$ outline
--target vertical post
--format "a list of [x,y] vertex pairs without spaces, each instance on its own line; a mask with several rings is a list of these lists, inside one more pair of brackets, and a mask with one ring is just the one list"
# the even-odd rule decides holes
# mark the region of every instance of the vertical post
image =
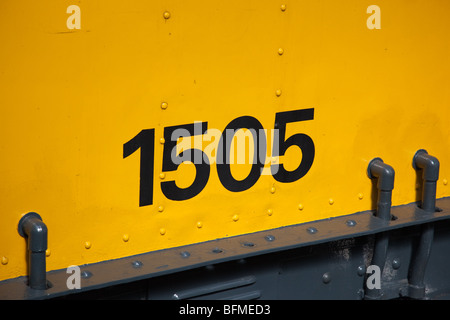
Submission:
[[47,289],[46,272],[46,259],[45,252],[47,248],[47,228],[42,219],[37,213],[31,212],[23,216],[20,220],[18,226],[18,231],[21,236],[27,238],[28,256],[29,282],[30,288],[40,290]]
[[[392,192],[394,185],[395,172],[392,167],[384,163],[382,159],[378,158],[374,158],[369,164],[367,172],[370,179],[378,179],[377,185],[378,193],[376,217],[377,217],[387,222],[391,220],[391,204]],[[389,242],[389,235],[385,232],[381,233],[376,235],[371,264],[379,267],[381,275],[384,268]],[[365,299],[381,299],[381,289],[376,288],[370,289],[365,286]]]
[[[431,222],[421,226],[421,233],[419,237],[418,245],[413,254],[408,276],[409,288],[409,297],[417,299],[423,299],[425,296],[425,285],[424,280],[426,268],[431,250],[434,236],[434,226]],[[426,150],[421,149],[417,151],[413,158],[413,168],[416,170],[422,170],[423,185],[422,190],[421,209],[430,214],[435,213],[436,191],[436,186],[439,175],[439,167],[440,165],[438,159],[429,155]]]

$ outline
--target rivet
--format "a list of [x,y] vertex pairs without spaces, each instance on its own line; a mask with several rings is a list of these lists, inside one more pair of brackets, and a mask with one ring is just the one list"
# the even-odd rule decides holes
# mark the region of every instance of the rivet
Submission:
[[170,12],[166,11],[163,13],[164,20],[165,19],[169,19],[171,15]]
[[364,197],[365,196],[361,193],[360,194],[359,192],[358,197],[361,201]]
[[232,217],[233,221],[235,221],[235,222],[239,220],[239,216],[236,214]]
[[217,247],[213,249],[212,252],[215,253],[222,253],[223,251],[223,250]]
[[165,179],[165,173],[161,173],[160,172],[159,177],[161,180]]
[[202,228],[203,225],[201,221],[198,221],[196,225],[197,225],[197,228]]
[[271,242],[275,240],[275,237],[272,235],[267,235],[263,238],[265,238],[265,240]]
[[86,241],[85,243],[85,247],[86,249],[90,249],[91,247],[91,242],[90,241]]
[[80,275],[81,277],[86,279],[92,277],[93,274],[90,271],[86,270],[84,271],[82,271]]
[[166,102],[162,102],[161,105],[161,109],[165,110],[166,108],[167,110],[168,104],[167,102]]
[[190,257],[190,253],[186,251],[182,252],[180,254],[182,258],[186,258]]
[[443,184],[446,185],[448,184],[448,180],[447,179],[443,179]]
[[273,213],[273,210],[272,209],[268,209],[267,212],[267,213],[270,217]]
[[49,249],[47,249],[45,253],[46,253],[46,257],[49,257],[51,254],[51,250]]
[[327,284],[331,281],[331,277],[330,273],[326,272],[328,273],[324,273],[322,277],[322,279],[323,283]]
[[280,10],[284,12],[286,9],[286,5],[284,4],[282,4],[280,8],[282,9]]
[[123,234],[122,238],[124,242],[128,242],[129,240],[129,235],[127,234]]
[[275,93],[277,97],[278,95],[278,97],[281,96],[282,91],[280,90],[282,89],[277,89]]
[[361,265],[357,267],[357,272],[358,276],[362,276],[365,275],[365,266]]
[[364,298],[364,289],[358,289],[357,293],[357,297],[360,301],[361,300]]
[[141,268],[143,265],[144,264],[140,261],[136,260],[136,261],[131,262],[132,267],[138,269],[136,268]]
[[347,220],[346,222],[347,226],[353,227],[354,226],[357,224],[356,221],[352,220]]
[[308,229],[307,227],[307,232],[311,234],[314,234],[318,232],[318,230],[314,227],[309,227]]
[[159,230],[161,235],[165,235],[166,231],[166,229],[164,228],[160,228],[160,230]]
[[217,247],[213,249],[212,252],[215,253],[222,253],[223,251],[223,250]]
[[161,144],[164,144],[165,143],[165,139],[164,138],[160,138],[160,140],[159,140]]
[[333,205],[334,203],[334,199],[330,198],[328,202],[329,202],[330,205]]
[[298,207],[299,210],[303,210],[304,208],[303,204],[299,204]]
[[247,241],[241,244],[245,247],[253,247],[256,245],[252,242],[247,242]]
[[397,258],[395,258],[392,262],[392,267],[395,269],[399,269],[401,265],[400,260]]
[[4,265],[8,264],[9,260],[7,257],[3,256],[1,260],[2,265]]
[[273,195],[274,194],[276,190],[275,187],[271,187],[270,191]]
[[159,212],[163,212],[164,211],[164,207],[163,206],[159,206],[158,209]]
[[284,51],[283,48],[279,48],[278,50],[278,54],[281,55],[283,55]]

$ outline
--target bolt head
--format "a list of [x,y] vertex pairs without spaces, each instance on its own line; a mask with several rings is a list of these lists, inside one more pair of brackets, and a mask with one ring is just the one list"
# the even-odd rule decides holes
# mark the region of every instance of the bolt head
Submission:
[[365,266],[361,265],[359,267],[358,265],[357,272],[358,276],[362,276],[365,275],[366,270]]
[[314,227],[309,227],[308,229],[307,227],[307,232],[311,234],[314,234],[318,232],[318,230]]
[[357,224],[356,221],[349,219],[351,220],[347,220],[346,222],[347,226],[355,226]]
[[327,284],[331,282],[331,275],[328,271],[327,273],[323,274],[322,279],[323,283]]
[[392,267],[395,269],[399,269],[401,265],[401,263],[399,259],[397,258],[395,258],[392,262]]
[[141,261],[135,260],[137,261],[134,261],[131,263],[133,268],[140,268],[144,265],[143,264]]

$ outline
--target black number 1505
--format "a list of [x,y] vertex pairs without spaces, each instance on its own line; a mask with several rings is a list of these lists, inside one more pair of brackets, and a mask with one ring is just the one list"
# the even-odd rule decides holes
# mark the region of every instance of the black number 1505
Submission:
[[[228,190],[232,192],[239,192],[249,189],[258,181],[265,163],[266,147],[266,136],[262,125],[256,118],[249,116],[242,116],[231,121],[222,132],[218,145],[216,160],[217,171],[220,182]],[[176,171],[181,163],[189,159],[195,165],[196,171],[195,179],[190,186],[183,188],[178,187],[174,180],[161,182],[161,190],[168,199],[177,201],[186,200],[194,197],[202,191],[208,182],[210,174],[210,159],[202,150],[194,148],[188,149],[176,154],[177,141],[179,137],[189,137],[206,134],[208,130],[208,122],[196,123],[165,127],[164,132],[165,143],[163,151],[162,172]],[[296,146],[302,150],[302,159],[298,167],[291,171],[286,170],[282,164],[271,164],[271,171],[273,178],[278,181],[285,183],[297,181],[305,175],[312,166],[315,154],[315,148],[312,139],[306,134],[298,133],[286,138],[286,123],[314,120],[314,108],[276,113],[275,118],[272,157],[284,156],[290,146]],[[123,159],[140,149],[140,175],[139,206],[145,206],[153,204],[154,159],[155,147],[155,128],[140,131],[137,135],[123,145]],[[232,137],[240,129],[249,129],[253,136],[254,146],[254,159],[251,170],[247,177],[242,180],[235,179],[231,173],[230,162],[230,152]]]

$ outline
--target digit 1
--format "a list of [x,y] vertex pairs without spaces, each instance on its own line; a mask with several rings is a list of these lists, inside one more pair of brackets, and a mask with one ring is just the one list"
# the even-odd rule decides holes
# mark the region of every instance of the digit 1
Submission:
[[140,148],[140,178],[139,201],[139,207],[153,204],[153,191],[154,169],[154,147],[155,129],[145,129],[123,145],[123,158],[128,157]]

